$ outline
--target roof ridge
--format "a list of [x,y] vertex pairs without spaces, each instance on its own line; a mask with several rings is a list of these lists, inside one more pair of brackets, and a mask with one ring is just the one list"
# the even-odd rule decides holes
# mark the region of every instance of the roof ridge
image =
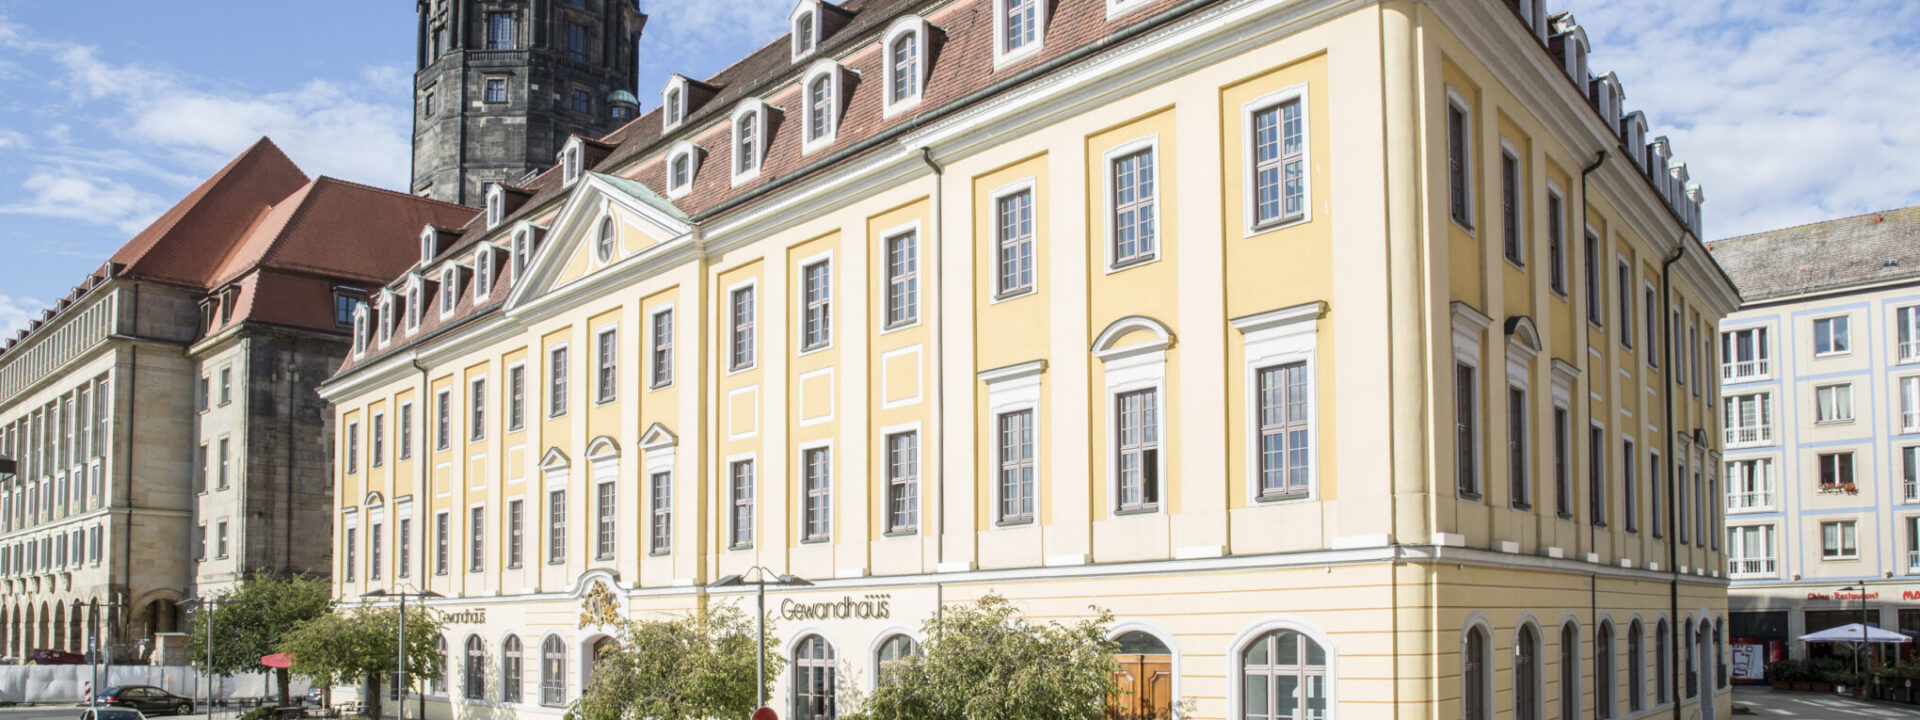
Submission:
[[313,183],[325,182],[367,190],[401,198],[405,198],[478,213],[481,209],[456,203],[448,202],[425,196],[415,195],[373,185],[346,180],[330,176],[322,175],[314,178]]
[[1880,215],[1907,210],[1915,210],[1920,209],[1920,204],[1888,208],[1851,215],[1808,222],[1723,238],[1709,242],[1709,246],[1719,243],[1771,235],[1793,230],[1822,225],[1829,225],[1866,217],[1872,215]]

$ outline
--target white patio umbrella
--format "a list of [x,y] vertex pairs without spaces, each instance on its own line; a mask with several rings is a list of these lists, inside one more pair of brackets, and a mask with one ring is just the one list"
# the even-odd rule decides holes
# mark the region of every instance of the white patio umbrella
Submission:
[[1907,636],[1900,633],[1867,626],[1859,623],[1852,623],[1801,636],[1797,639],[1804,642],[1890,643],[1905,643],[1913,641]]

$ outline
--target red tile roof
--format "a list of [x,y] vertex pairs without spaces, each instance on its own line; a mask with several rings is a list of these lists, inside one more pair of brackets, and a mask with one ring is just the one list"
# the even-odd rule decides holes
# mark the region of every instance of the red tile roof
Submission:
[[125,267],[120,274],[135,278],[202,288],[209,286],[229,246],[252,226],[265,210],[307,184],[308,178],[270,139],[262,138],[182,199],[112,256],[111,261]]

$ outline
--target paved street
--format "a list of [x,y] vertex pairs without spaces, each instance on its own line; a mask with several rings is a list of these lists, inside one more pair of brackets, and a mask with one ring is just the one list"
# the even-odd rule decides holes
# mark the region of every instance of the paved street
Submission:
[[1765,686],[1737,686],[1734,692],[1734,702],[1752,709],[1754,717],[1770,720],[1799,720],[1920,719],[1920,706],[1897,705],[1857,700],[1836,695],[1796,692],[1775,692]]
[[[83,708],[73,705],[38,705],[34,706],[0,708],[0,720],[78,720]],[[228,709],[217,709],[214,714],[214,720],[235,720],[239,714],[238,710]],[[204,720],[207,716],[203,710],[192,715],[183,717],[178,720]],[[174,720],[172,716],[155,716],[153,717]]]

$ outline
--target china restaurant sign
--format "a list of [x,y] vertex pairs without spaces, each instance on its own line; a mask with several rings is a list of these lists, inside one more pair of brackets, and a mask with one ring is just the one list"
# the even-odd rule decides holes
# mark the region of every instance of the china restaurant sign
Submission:
[[875,619],[889,619],[891,614],[891,594],[866,594],[857,599],[852,595],[843,596],[838,600],[808,602],[787,598],[780,602],[780,618],[787,620]]

